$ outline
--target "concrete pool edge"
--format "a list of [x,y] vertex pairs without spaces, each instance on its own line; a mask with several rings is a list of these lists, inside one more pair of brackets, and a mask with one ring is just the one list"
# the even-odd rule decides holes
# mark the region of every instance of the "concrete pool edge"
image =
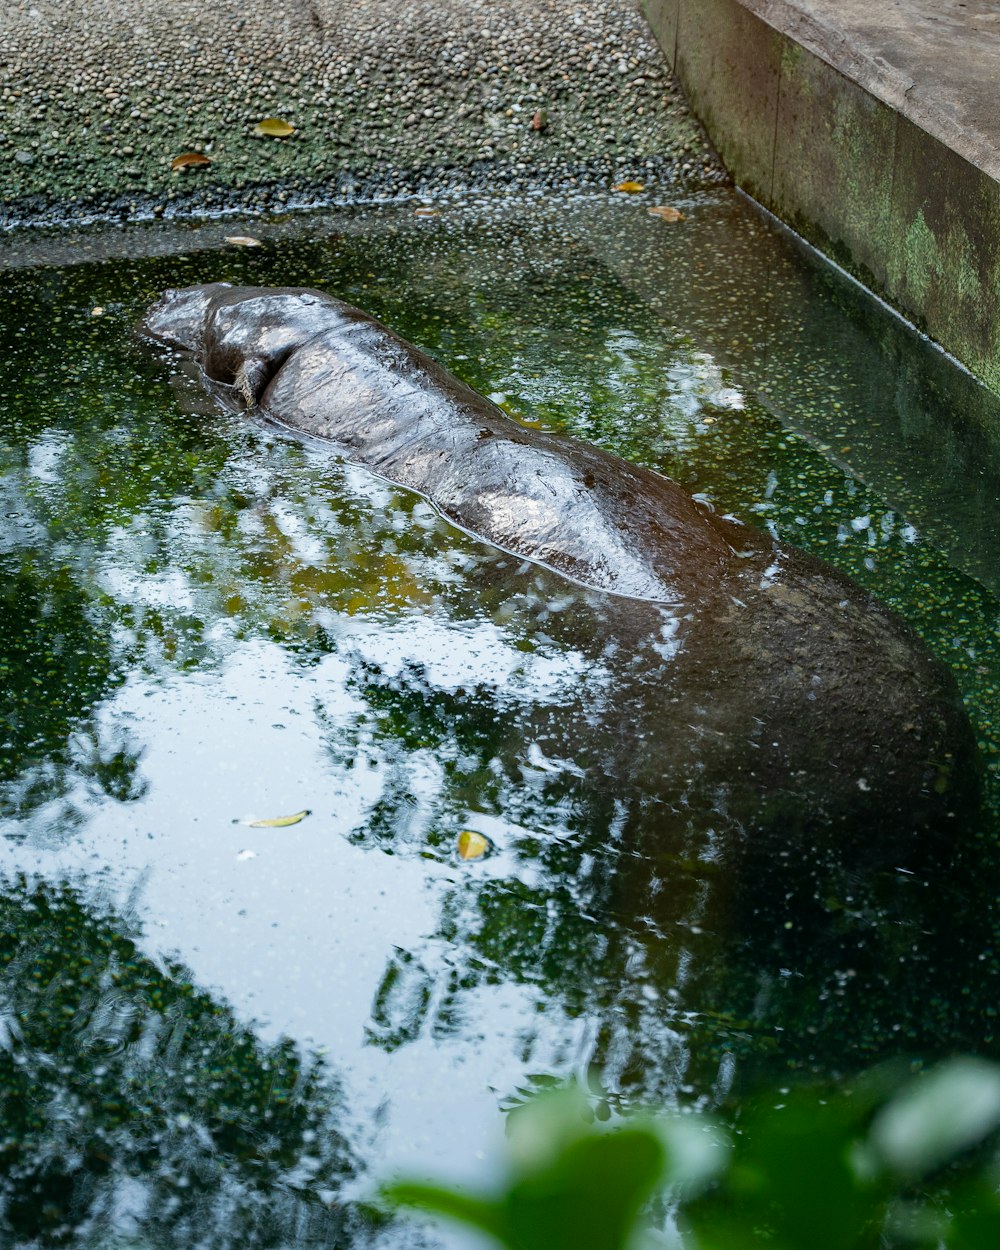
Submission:
[[[828,0],[642,0],[645,14],[696,115],[701,119],[738,186],[904,314],[997,392],[1000,386],[1000,148],[973,108],[964,108],[961,73],[943,91],[921,90],[928,39],[939,34],[928,11],[925,27],[896,29],[878,24],[895,6],[872,0],[865,22],[860,0],[834,5]],[[973,95],[986,66],[1000,65],[1000,30],[995,40],[966,23],[960,12],[970,6],[950,6],[955,18],[946,29],[945,52],[978,51],[964,67]]]

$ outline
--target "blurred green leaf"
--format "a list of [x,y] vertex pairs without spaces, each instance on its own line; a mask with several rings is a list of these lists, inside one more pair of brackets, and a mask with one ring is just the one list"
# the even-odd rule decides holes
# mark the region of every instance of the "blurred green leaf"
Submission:
[[783,1090],[742,1106],[731,1151],[727,1149],[713,1120],[694,1114],[630,1120],[611,1130],[596,1121],[585,1093],[575,1087],[546,1092],[513,1110],[509,1116],[506,1173],[493,1197],[469,1197],[442,1187],[403,1183],[384,1191],[389,1200],[457,1218],[492,1235],[509,1250],[623,1250],[651,1244],[655,1235],[643,1211],[660,1186],[668,1187],[687,1250],[838,1250],[996,1250],[1000,1243],[999,1163],[956,1166],[934,1193],[914,1191],[910,1183],[923,1171],[949,1163],[1000,1125],[1000,1067],[983,1061],[958,1058],[904,1085],[900,1067],[879,1067],[843,1089]]
[[655,1134],[644,1128],[627,1128],[614,1132],[586,1137],[571,1144],[538,1173],[525,1177],[509,1189],[506,1204],[513,1245],[530,1250],[617,1250],[628,1245],[642,1209],[663,1175],[667,1153]]
[[739,1246],[756,1245],[761,1237],[780,1250],[843,1250],[864,1244],[865,1229],[877,1229],[884,1215],[885,1194],[860,1180],[852,1160],[852,1146],[860,1134],[862,1117],[867,1110],[867,1099],[841,1095],[820,1104],[812,1091],[794,1095],[769,1098],[751,1107],[741,1120],[731,1165],[721,1182],[700,1201],[692,1203],[686,1217],[702,1250],[733,1250]]
[[890,1169],[905,1176],[919,1176],[941,1165],[962,1151],[978,1143],[1000,1124],[1000,1068],[985,1061],[972,1058],[958,1058],[943,1064],[916,1080],[892,1100],[880,1113],[873,1124],[872,1141]]
[[[666,1176],[671,1142],[679,1144],[682,1134],[663,1133],[655,1121],[639,1119],[617,1128],[596,1123],[583,1092],[574,1087],[548,1092],[513,1110],[508,1120],[507,1176],[495,1197],[464,1195],[443,1187],[404,1182],[384,1188],[382,1196],[395,1205],[412,1205],[462,1221],[488,1233],[512,1250],[625,1250],[639,1235],[642,1210]],[[707,1175],[709,1153],[704,1142],[690,1153],[698,1158],[697,1166],[683,1168],[688,1177]]]
[[1000,1244],[1000,1192],[998,1188],[998,1178],[995,1174],[975,1178],[966,1184],[952,1199],[953,1218],[946,1244],[949,1250],[995,1250]]
[[487,1233],[510,1245],[502,1204],[488,1199],[467,1196],[446,1187],[414,1182],[400,1182],[385,1186],[381,1191],[382,1198],[392,1206],[412,1206],[434,1214],[444,1215]]

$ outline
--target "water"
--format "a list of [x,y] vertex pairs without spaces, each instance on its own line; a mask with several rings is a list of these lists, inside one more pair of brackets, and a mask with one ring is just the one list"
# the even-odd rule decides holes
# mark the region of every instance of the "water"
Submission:
[[[994,522],[1000,486],[999,402],[879,307],[725,191],[680,202],[685,220],[666,224],[628,196],[444,205],[434,219],[398,207],[90,236],[5,254],[0,401],[0,701],[0,830],[4,896],[0,1126],[4,1235],[26,1244],[98,1247],[414,1245],[414,1233],[378,1227],[354,1204],[394,1169],[486,1177],[506,1107],[558,1074],[589,1079],[595,1103],[735,1107],[747,1090],[797,1074],[831,1076],[898,1054],[921,1062],[958,1048],[994,1055],[1000,577]],[[824,556],[905,615],[958,678],[986,761],[985,810],[932,872],[815,868],[812,849],[793,841],[735,874],[713,850],[710,813],[616,781],[608,679],[579,624],[605,620],[596,597],[453,530],[423,500],[212,403],[192,370],[133,341],[131,325],[164,286],[217,280],[319,286],[374,313],[529,425],[564,431],[661,470],[716,507]],[[489,837],[493,855],[463,863],[454,848],[464,828]],[[250,824],[305,809],[311,814],[288,828]],[[223,235],[258,234],[265,248],[226,247]]]

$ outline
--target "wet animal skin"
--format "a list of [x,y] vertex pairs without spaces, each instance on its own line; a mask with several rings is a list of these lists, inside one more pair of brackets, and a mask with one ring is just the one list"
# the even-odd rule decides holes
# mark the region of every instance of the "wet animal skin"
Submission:
[[720,575],[732,557],[724,534],[682,488],[660,475],[583,444],[522,427],[419,350],[358,309],[312,290],[231,288],[216,284],[168,293],[145,321],[151,336],[195,352],[209,381],[233,385],[247,403],[295,430],[335,442],[350,459],[428,497],[445,517],[500,547],[549,566],[596,589],[643,599],[682,602],[688,570],[697,565],[704,575],[713,566]]
[[142,336],[194,354],[210,385],[294,433],[329,440],[347,459],[426,497],[451,521],[492,544],[548,568],[590,590],[590,636],[632,657],[616,716],[630,725],[629,744],[608,726],[605,760],[619,750],[632,777],[672,795],[694,776],[722,810],[751,813],[765,794],[800,820],[861,822],[870,830],[891,828],[906,839],[919,827],[956,818],[978,794],[975,743],[954,681],[906,623],[854,583],[819,560],[701,507],[680,486],[652,471],[568,438],[524,428],[414,346],[362,311],[318,291],[293,288],[240,288],[218,283],[166,291],[141,322]]

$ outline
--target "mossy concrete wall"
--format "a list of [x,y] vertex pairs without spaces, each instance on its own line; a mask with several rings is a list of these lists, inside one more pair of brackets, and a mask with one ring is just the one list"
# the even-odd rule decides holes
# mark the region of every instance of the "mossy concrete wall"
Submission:
[[962,154],[960,137],[949,143],[906,114],[909,88],[903,74],[894,82],[892,66],[866,67],[851,57],[850,33],[839,43],[826,32],[800,39],[802,6],[765,0],[645,0],[645,13],[692,106],[740,187],[900,310],[995,390],[1000,386],[1000,183],[978,161]]

